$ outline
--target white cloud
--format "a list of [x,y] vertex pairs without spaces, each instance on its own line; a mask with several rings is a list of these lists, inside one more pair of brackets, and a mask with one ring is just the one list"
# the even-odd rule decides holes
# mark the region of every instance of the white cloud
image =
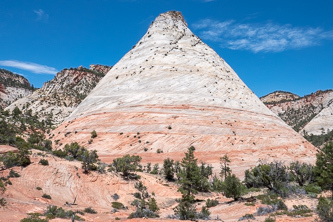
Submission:
[[39,21],[44,21],[44,22],[48,21],[49,15],[47,13],[46,14],[44,10],[40,9],[36,10],[34,10],[34,12],[37,16],[36,20]]
[[0,65],[2,66],[18,68],[18,69],[25,70],[38,74],[50,74],[54,75],[58,72],[55,68],[47,66],[29,62],[24,62],[12,60],[2,60],[4,61],[0,61]]
[[223,21],[223,22],[209,19],[205,19],[198,22],[193,25],[194,29],[200,30],[199,35],[204,39],[219,42],[222,47],[237,50],[249,50],[255,52],[278,52],[290,49],[298,49],[318,45],[322,39],[333,39],[333,31],[325,31],[320,28],[313,28],[309,27],[305,28],[301,27],[294,27],[290,25],[282,25],[270,23],[261,24],[241,23],[237,23],[232,20]]

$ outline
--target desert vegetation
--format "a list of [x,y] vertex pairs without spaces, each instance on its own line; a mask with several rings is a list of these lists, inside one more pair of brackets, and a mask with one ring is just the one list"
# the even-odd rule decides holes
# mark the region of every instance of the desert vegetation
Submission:
[[330,142],[333,142],[333,130],[329,130],[326,132],[323,130],[321,134],[322,135],[317,135],[309,134],[305,132],[304,133],[304,138],[308,140],[310,142],[315,146],[317,147],[321,147],[326,144]]
[[[274,221],[277,216],[284,215],[295,217],[307,217],[316,213],[321,221],[330,221],[332,217],[333,179],[333,143],[328,143],[317,153],[317,161],[314,166],[296,161],[287,165],[282,162],[260,162],[254,167],[246,171],[244,181],[240,180],[231,170],[232,162],[227,155],[221,155],[219,174],[213,176],[213,167],[203,162],[199,163],[195,156],[195,147],[189,147],[182,161],[176,161],[170,158],[165,159],[161,167],[157,164],[141,165],[141,156],[127,155],[114,159],[112,163],[108,164],[100,162],[96,150],[90,151],[76,142],[65,145],[63,149],[53,150],[51,141],[46,140],[44,136],[46,129],[44,123],[35,122],[34,125],[26,125],[31,134],[27,134],[20,126],[24,114],[17,109],[11,113],[1,111],[1,120],[0,136],[2,144],[8,144],[18,148],[18,153],[8,152],[0,156],[2,170],[7,170],[8,176],[0,178],[0,192],[6,192],[6,188],[12,184],[11,179],[19,177],[19,173],[14,170],[15,166],[27,167],[31,162],[30,158],[32,149],[36,149],[61,158],[67,161],[81,161],[82,172],[88,174],[92,171],[102,174],[112,173],[128,181],[136,181],[134,186],[137,191],[133,194],[131,205],[135,210],[129,214],[129,218],[153,217],[159,217],[160,208],[154,193],[150,193],[141,180],[142,173],[148,173],[165,180],[167,185],[176,186],[182,197],[177,200],[177,206],[173,208],[175,214],[167,216],[172,218],[196,220],[201,219],[209,219],[211,215],[210,209],[216,207],[220,204],[218,200],[207,198],[203,205],[198,206],[201,200],[196,196],[200,193],[220,193],[229,198],[231,202],[241,202],[245,200],[249,206],[255,202],[261,202],[264,206],[259,208],[255,214],[248,214],[238,219],[243,220],[253,219],[258,216],[267,216],[266,221]],[[67,211],[59,207],[50,205],[42,215],[30,215],[21,221],[47,221],[53,218],[70,218],[74,217],[78,220],[83,219],[78,215],[82,213],[95,214],[93,208],[84,208],[81,212]],[[310,209],[304,205],[296,205],[289,210],[285,203],[285,198],[301,195],[319,199],[317,209]],[[128,209],[125,204],[119,201],[119,195],[114,194],[114,201],[109,204],[116,211]],[[45,158],[40,158],[38,164],[42,167],[49,167],[49,161]],[[243,196],[252,191],[260,192],[251,199]],[[53,200],[50,194],[40,193],[42,198]],[[6,197],[0,200],[2,207],[7,204]],[[25,134],[26,140],[19,136]],[[37,190],[42,191],[42,187],[36,187]],[[330,192],[329,196],[320,194]]]

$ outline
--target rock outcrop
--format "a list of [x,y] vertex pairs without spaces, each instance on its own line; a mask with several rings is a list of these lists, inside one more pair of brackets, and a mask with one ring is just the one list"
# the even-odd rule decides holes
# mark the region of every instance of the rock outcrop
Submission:
[[[41,120],[50,120],[57,125],[63,121],[89,93],[111,68],[107,66],[96,65],[93,67],[101,67],[98,69],[87,69],[82,67],[76,68],[65,69],[58,73],[57,74],[54,79],[45,83],[42,88],[37,90],[32,94],[17,101],[10,105],[7,109],[12,110],[17,106],[19,108],[24,112],[31,109],[33,115],[36,113]],[[103,74],[100,70],[106,71]]]
[[4,69],[0,69],[0,106],[1,108],[5,108],[18,99],[29,95],[33,93],[33,88],[27,79],[20,75],[16,74]]
[[[296,131],[301,132],[306,125],[310,123],[319,113],[330,106],[333,102],[333,90],[329,90],[321,91],[319,91],[303,97],[298,98],[288,101],[279,101],[273,102],[267,101],[271,94],[268,95],[261,98],[268,108],[276,114]],[[320,131],[317,130],[324,127],[325,133],[329,127],[327,128],[330,122],[329,121],[321,127],[316,124],[313,124],[318,126],[316,127],[306,127],[309,134],[316,134]],[[322,115],[326,117],[326,114]]]
[[275,91],[265,96],[261,97],[260,98],[261,101],[266,104],[271,104],[284,102],[288,101],[292,101],[300,98],[301,97],[297,95],[289,92],[281,91]]
[[[189,146],[195,146],[198,159],[215,165],[215,169],[219,169],[219,158],[225,154],[230,157],[234,167],[233,172],[241,176],[246,169],[257,164],[258,159],[264,159],[270,161],[274,159],[287,161],[298,160],[308,162],[314,162],[316,149],[267,108],[259,99],[242,81],[230,66],[212,49],[191,32],[180,13],[176,12],[168,12],[159,15],[142,38],[112,69],[98,84],[95,88],[73,112],[52,134],[51,139],[56,142],[57,149],[70,142],[76,141],[90,149],[96,149],[103,160],[108,161],[117,156],[121,156],[125,154],[138,154],[143,157],[143,162],[156,162],[161,163],[167,157],[180,160]],[[91,133],[94,129],[97,133],[97,137],[91,140]]]

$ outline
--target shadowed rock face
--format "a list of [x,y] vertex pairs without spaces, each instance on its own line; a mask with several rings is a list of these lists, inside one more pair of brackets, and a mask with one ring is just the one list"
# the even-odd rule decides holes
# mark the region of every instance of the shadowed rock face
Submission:
[[[108,161],[114,157],[126,154],[140,154],[143,158],[143,162],[162,162],[164,158],[169,157],[180,160],[188,147],[192,145],[196,147],[196,154],[199,159],[213,164],[218,169],[219,158],[225,154],[229,155],[238,175],[242,174],[244,169],[256,164],[259,158],[269,160],[276,159],[290,161],[295,159],[308,162],[313,162],[315,158],[315,148],[288,126],[265,106],[242,81],[232,69],[218,54],[205,44],[189,30],[180,13],[168,12],[157,17],[141,40],[114,66],[80,105],[73,112],[66,121],[55,130],[51,139],[58,140],[59,146],[70,142],[77,141],[91,149],[97,149],[101,157]],[[97,130],[98,137],[88,144],[92,130]],[[157,154],[158,148],[164,152]]]

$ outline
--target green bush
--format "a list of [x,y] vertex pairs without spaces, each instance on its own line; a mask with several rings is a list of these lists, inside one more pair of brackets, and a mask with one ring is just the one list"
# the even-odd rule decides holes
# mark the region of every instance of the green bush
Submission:
[[208,220],[211,218],[209,218],[210,214],[210,211],[207,209],[208,207],[203,206],[201,210],[197,215],[198,220],[199,219]]
[[222,190],[224,195],[229,198],[234,198],[234,200],[236,200],[241,196],[242,190],[242,184],[238,178],[233,174],[234,175],[229,176],[228,175],[223,183],[222,188]]
[[245,214],[245,215],[241,217],[238,221],[247,220],[255,220],[255,216],[254,218],[253,214]]
[[196,220],[198,216],[196,210],[196,209],[191,202],[183,200],[180,200],[179,204],[173,209],[175,213],[175,215],[179,217],[180,220]]
[[112,202],[112,207],[119,210],[124,208],[124,205],[122,203],[118,202]]
[[0,157],[0,160],[6,168],[10,168],[14,166],[24,166],[22,167],[28,166],[31,162],[29,156],[31,152],[26,148],[19,148],[19,152],[18,153],[8,152],[4,154]]
[[[44,217],[45,215],[47,219],[62,218],[68,219],[72,218],[75,213],[72,211],[71,210],[67,211],[66,211],[61,207],[58,208],[57,206],[48,206],[46,212],[45,210]],[[76,215],[75,216],[75,220],[82,221],[83,219]]]
[[40,159],[39,164],[46,166],[49,165],[49,164],[48,160],[44,159]]
[[5,199],[6,198],[1,198],[0,201],[0,206],[6,206],[7,202]]
[[157,175],[159,171],[159,166],[156,162],[156,164],[154,164],[153,169],[150,173],[151,174]]
[[216,192],[222,192],[223,186],[223,181],[221,180],[215,175],[213,178],[211,189]]
[[37,190],[42,190],[42,188],[40,187],[36,187]]
[[250,187],[252,188],[243,187],[242,194],[243,195],[245,195],[252,192],[260,192],[261,190],[261,188]]
[[266,218],[264,222],[275,222],[276,221],[275,217],[268,216],[270,217]]
[[300,185],[298,186],[303,186],[307,184],[312,183],[314,179],[313,166],[309,164],[303,163],[301,163],[298,161],[294,162],[292,162],[289,167],[290,172],[292,179],[293,179]]
[[11,178],[15,178],[20,177],[20,174],[19,174],[15,171],[12,169],[11,169],[8,176]]
[[51,196],[47,194],[43,194],[42,197],[47,199],[51,199]]
[[311,210],[305,205],[293,205],[293,210],[291,211],[286,212],[287,216],[294,217],[310,217],[313,215],[311,214],[312,210]]
[[136,192],[133,194],[135,198],[141,199],[141,194],[142,193]]
[[81,155],[80,158],[82,162],[82,168],[84,171],[84,173],[88,173],[91,169],[92,171],[97,170],[97,166],[93,164],[95,163],[99,160],[98,157],[97,152],[96,150],[90,151],[84,149],[84,150]]
[[208,208],[212,207],[217,206],[219,202],[216,200],[207,199],[206,202],[206,207]]
[[91,133],[91,138],[96,138],[97,137],[97,133],[94,129]]
[[284,166],[282,162],[272,162],[268,164],[260,163],[252,169],[245,171],[245,181],[244,179],[245,184],[248,188],[253,187],[266,187],[271,191],[283,197],[289,195],[286,188],[289,182],[289,174],[286,166]]
[[257,198],[262,201],[261,202],[262,204],[266,204],[272,206],[276,206],[274,207],[278,210],[287,210],[287,206],[285,204],[282,199],[279,198],[277,194],[267,194],[265,195],[258,195]]
[[318,194],[322,192],[322,191],[321,187],[315,184],[310,184],[306,186],[305,185],[305,190],[307,193],[311,193]]
[[86,209],[85,207],[84,212],[91,214],[97,214],[97,210],[96,212],[93,208],[89,207],[87,208]]
[[52,151],[52,154],[60,158],[65,158],[67,156],[67,152],[63,151],[59,149],[60,150],[56,150]]
[[46,219],[42,219],[38,217],[40,216],[35,215],[32,215],[28,216],[28,217],[21,220],[19,221],[22,222],[48,222],[48,220]]
[[329,222],[333,221],[333,201],[322,197],[320,197],[318,203],[317,207],[317,211],[318,215],[321,220],[321,221],[326,222],[326,221]]
[[130,214],[128,218],[130,219],[135,218],[155,218],[159,217],[159,215],[152,211],[148,209],[142,209],[136,208],[138,209],[134,212]]
[[116,171],[117,172],[121,172],[124,178],[129,178],[130,175],[138,169],[140,161],[141,161],[141,158],[142,157],[133,155],[131,156],[127,154],[128,155],[122,156],[124,157],[118,158],[113,160],[113,165]]
[[3,192],[6,190],[5,185],[2,179],[0,177],[0,191]]
[[148,209],[154,212],[158,212],[159,210],[159,209],[156,202],[155,198],[150,198],[148,202]]
[[74,159],[78,159],[82,153],[84,150],[85,152],[85,148],[80,146],[77,142],[73,142],[75,143],[67,144],[64,146],[64,153],[65,151],[67,155],[68,154]]

